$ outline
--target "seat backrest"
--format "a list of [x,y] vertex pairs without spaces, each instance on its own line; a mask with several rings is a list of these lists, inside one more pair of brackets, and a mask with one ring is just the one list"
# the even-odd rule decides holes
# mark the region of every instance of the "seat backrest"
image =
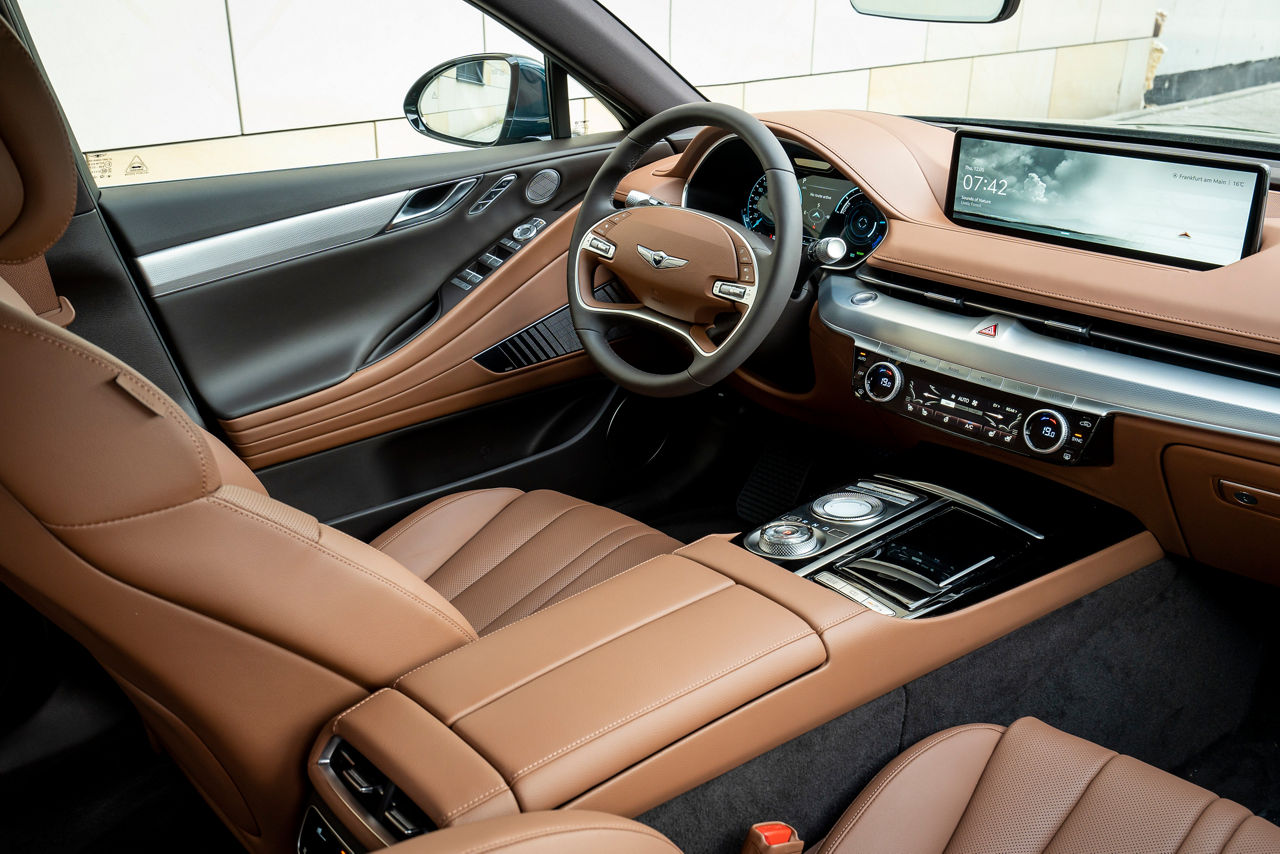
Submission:
[[[302,811],[307,752],[323,724],[337,712],[421,662],[475,639],[476,634],[458,611],[394,559],[267,496],[251,473],[156,387],[101,349],[30,313],[19,296],[0,281],[0,579],[84,644],[133,699],[151,730],[250,850],[288,850]],[[50,95],[14,34],[0,23],[0,262],[19,262],[29,250],[41,253],[57,239],[70,217],[75,195],[69,145]],[[59,164],[70,176],[72,193],[54,203],[52,174]],[[60,138],[32,144],[31,127]]]

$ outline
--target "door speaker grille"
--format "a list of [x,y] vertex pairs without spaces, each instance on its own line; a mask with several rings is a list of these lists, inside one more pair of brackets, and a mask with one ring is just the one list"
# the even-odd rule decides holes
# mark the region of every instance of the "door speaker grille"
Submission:
[[560,186],[561,177],[558,171],[548,168],[537,172],[530,180],[526,187],[525,192],[526,199],[533,204],[543,204],[552,198]]

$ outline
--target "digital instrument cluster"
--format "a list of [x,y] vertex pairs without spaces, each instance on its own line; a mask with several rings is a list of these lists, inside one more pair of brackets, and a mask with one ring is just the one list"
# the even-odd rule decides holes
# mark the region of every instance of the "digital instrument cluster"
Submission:
[[[851,269],[866,259],[887,234],[887,218],[863,191],[818,154],[790,140],[780,140],[794,167],[802,205],[803,240],[807,248],[826,238],[840,238],[845,244],[845,255],[834,262],[823,258],[823,266],[835,269]],[[683,202],[685,206],[742,222],[746,227],[771,240],[775,235],[774,208],[768,179],[754,155],[740,138],[729,137],[712,148],[697,166],[687,183]]]
[[[848,248],[845,259],[828,266],[851,267],[863,260],[883,239],[887,226],[886,218],[855,184],[842,178],[797,168],[797,177],[802,203],[803,238],[806,244],[828,237],[838,237],[844,240]],[[767,175],[761,174],[747,193],[740,216],[744,225],[756,232],[770,238],[774,237],[774,222]]]

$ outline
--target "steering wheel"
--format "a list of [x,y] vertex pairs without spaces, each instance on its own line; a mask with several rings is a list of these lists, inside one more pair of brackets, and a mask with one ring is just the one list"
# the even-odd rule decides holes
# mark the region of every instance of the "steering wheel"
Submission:
[[[632,130],[607,158],[586,192],[573,232],[567,274],[569,309],[580,341],[601,372],[621,386],[648,396],[668,397],[694,393],[724,379],[749,357],[779,320],[795,283],[802,252],[801,200],[793,166],[776,137],[758,120],[742,110],[721,104],[692,103],[665,110]],[[652,145],[675,131],[697,126],[713,126],[733,132],[747,144],[765,170],[776,230],[772,243],[728,219],[675,206],[642,206],[619,211],[613,204],[615,189]],[[605,335],[619,318],[640,321],[680,339],[693,353],[691,364],[677,373],[659,374],[637,368],[615,352]],[[596,300],[595,290],[611,281],[621,282],[637,302],[609,303]]]

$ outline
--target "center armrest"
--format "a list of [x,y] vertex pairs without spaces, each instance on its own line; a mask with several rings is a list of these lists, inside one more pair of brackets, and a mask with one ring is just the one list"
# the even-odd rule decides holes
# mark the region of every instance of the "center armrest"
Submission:
[[[388,689],[341,715],[322,736],[315,757],[325,756],[337,739],[345,740],[412,797],[437,826],[460,824],[497,814],[555,808],[724,715],[825,664],[828,652],[812,623],[770,597],[685,554],[686,550],[658,557],[410,671]],[[315,767],[311,774],[323,799],[340,811],[344,798]],[[807,593],[815,586],[787,578]],[[453,771],[438,764],[447,752]]]
[[426,664],[400,679],[394,687],[420,704],[489,759],[508,782],[524,810],[552,808],[725,713],[824,663],[825,648],[810,625],[771,599],[679,554],[660,556],[587,591]]

